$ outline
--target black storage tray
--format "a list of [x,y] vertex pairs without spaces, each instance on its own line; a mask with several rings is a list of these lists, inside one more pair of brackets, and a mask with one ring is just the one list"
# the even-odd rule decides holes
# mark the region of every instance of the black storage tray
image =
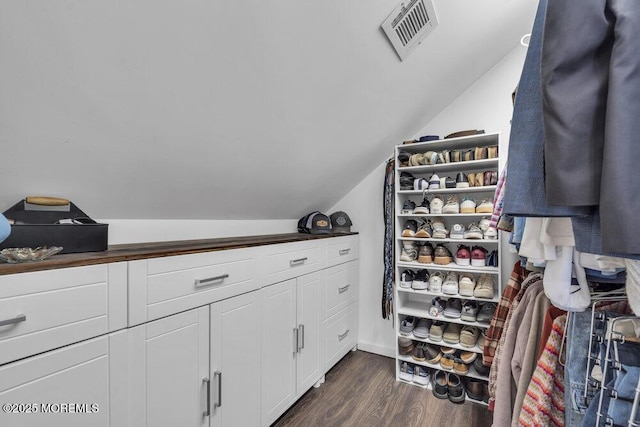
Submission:
[[[97,223],[71,202],[68,211],[52,210],[25,210],[25,204],[24,199],[3,213],[5,217],[20,222],[11,226],[11,234],[6,240],[0,243],[0,249],[29,247],[33,248],[41,246],[63,246],[61,253],[71,253],[101,251],[106,250],[108,245],[108,224]],[[83,218],[83,224],[55,224],[61,219]]]

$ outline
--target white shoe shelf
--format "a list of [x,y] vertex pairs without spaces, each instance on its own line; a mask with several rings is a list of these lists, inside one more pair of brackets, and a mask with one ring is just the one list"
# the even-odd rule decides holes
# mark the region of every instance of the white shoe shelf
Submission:
[[[432,174],[437,174],[440,179],[446,176],[456,179],[458,172],[466,174],[490,171],[499,173],[499,158],[486,159],[415,166],[402,166],[396,160],[395,184],[395,279],[394,294],[396,337],[404,337],[412,339],[416,344],[425,343],[438,347],[447,347],[457,350],[456,355],[462,352],[474,352],[481,358],[483,349],[477,345],[470,348],[457,344],[449,344],[442,340],[436,341],[430,338],[418,338],[412,335],[401,335],[399,329],[402,320],[412,315],[417,321],[421,318],[445,322],[445,330],[448,323],[454,323],[478,327],[481,333],[490,327],[487,322],[472,322],[444,316],[441,312],[438,316],[430,316],[431,299],[439,297],[445,305],[448,298],[477,301],[479,305],[499,302],[502,291],[502,282],[500,266],[461,266],[454,262],[444,265],[432,263],[420,263],[416,260],[400,260],[404,244],[422,245],[429,242],[435,248],[438,243],[446,246],[454,257],[459,245],[485,247],[487,255],[496,249],[499,263],[502,258],[501,249],[502,233],[498,231],[498,239],[443,239],[408,237],[402,237],[402,231],[407,220],[423,218],[427,220],[436,217],[442,218],[445,222],[445,227],[450,231],[452,224],[461,223],[466,227],[470,222],[478,222],[483,218],[491,218],[491,213],[422,214],[402,213],[404,202],[411,199],[418,207],[426,196],[430,202],[436,194],[446,204],[448,196],[457,196],[459,204],[465,196],[475,199],[478,205],[481,199],[493,200],[497,185],[476,186],[464,188],[446,188],[419,190],[400,188],[400,177],[402,172],[409,172],[417,179],[424,178],[428,181]],[[425,268],[431,275],[438,271],[444,276],[449,272],[473,274],[476,280],[483,274],[489,274],[495,282],[493,298],[489,299],[432,292],[427,289],[404,288],[399,286],[401,273],[406,270],[418,271]],[[440,152],[444,150],[472,149],[499,145],[500,133],[488,133],[478,135],[419,143],[396,145],[395,150],[396,159],[400,151],[411,153]],[[455,371],[443,369],[441,365],[413,359],[412,355],[401,355],[396,343],[396,380],[431,390],[431,383],[425,386],[399,378],[400,368],[404,362],[415,365],[431,368],[431,379],[438,370],[453,373]],[[488,381],[488,377],[478,374],[471,363],[467,374],[458,374],[461,378],[465,377]],[[486,402],[470,399],[465,391],[466,401],[486,405]]]

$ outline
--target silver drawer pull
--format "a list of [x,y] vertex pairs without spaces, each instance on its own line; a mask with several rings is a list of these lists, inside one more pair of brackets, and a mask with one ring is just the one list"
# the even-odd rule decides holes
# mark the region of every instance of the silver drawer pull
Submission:
[[219,282],[229,277],[229,274],[224,274],[219,276],[203,279],[196,279],[195,282],[195,287],[199,287],[212,285],[214,281],[215,282]]
[[341,341],[349,334],[350,330],[348,329],[342,334],[338,335],[339,342],[340,341]]
[[342,287],[338,288],[338,291],[340,294],[345,292],[350,288],[350,284],[348,284]]
[[350,252],[350,248],[345,248],[347,249],[343,249],[339,250],[339,255],[345,255],[349,253]]
[[3,320],[0,321],[0,326],[13,325],[21,322],[26,321],[26,315],[22,314],[18,314],[15,318]]
[[221,407],[222,405],[222,374],[219,370],[214,372],[214,377],[217,381],[217,401],[218,402],[214,403],[214,407]]
[[297,259],[293,260],[290,260],[290,266],[301,265],[299,264],[304,264],[305,261],[307,261],[308,257],[304,257],[302,258]]
[[210,382],[209,378],[205,378],[202,380],[205,385],[206,389],[206,408],[202,415],[204,416],[202,417],[207,417],[211,415],[210,404]]

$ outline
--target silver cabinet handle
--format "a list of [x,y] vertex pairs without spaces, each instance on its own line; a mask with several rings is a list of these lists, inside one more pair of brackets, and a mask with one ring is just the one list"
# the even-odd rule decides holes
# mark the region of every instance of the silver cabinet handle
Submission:
[[211,414],[210,407],[210,382],[209,378],[205,378],[202,380],[205,385],[206,389],[206,410],[202,413],[203,417],[211,416],[209,415]]
[[349,334],[350,330],[348,328],[343,334],[339,334],[338,337],[339,341],[341,341]]
[[217,401],[214,405],[214,407],[221,407],[222,405],[222,373],[219,371],[215,371],[214,374],[214,379],[216,379],[217,383]]
[[345,248],[347,249],[343,249],[339,250],[339,255],[346,255],[350,252],[350,248]]
[[224,274],[219,276],[203,279],[196,279],[195,282],[195,286],[196,288],[205,286],[209,286],[215,283],[212,282],[220,282],[229,277],[229,274]]
[[303,349],[304,349],[304,325],[302,324],[300,324],[298,328],[299,333],[298,342],[299,343],[298,352]]
[[338,291],[340,294],[345,292],[349,289],[350,285],[351,284],[348,284],[342,287],[338,288]]
[[299,352],[299,329],[297,328],[293,328],[293,336],[294,350],[294,354]]
[[304,262],[308,260],[308,257],[304,257],[302,258],[297,259],[293,260],[290,260],[290,266],[301,265],[299,264],[304,264]]
[[0,321],[0,326],[3,326],[16,324],[21,322],[26,321],[26,315],[22,314],[19,314],[14,318],[3,320]]

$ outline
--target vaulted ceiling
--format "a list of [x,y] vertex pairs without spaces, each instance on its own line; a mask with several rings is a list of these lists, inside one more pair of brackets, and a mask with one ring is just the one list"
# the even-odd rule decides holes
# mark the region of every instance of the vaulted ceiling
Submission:
[[330,207],[391,154],[393,145],[411,136],[519,43],[521,37],[531,29],[537,2],[533,0],[434,0],[439,25],[405,62],[399,60],[379,26],[399,2],[395,0],[344,1],[330,0],[179,0],[7,0],[0,3],[0,142],[3,152],[0,170],[0,211],[28,195],[66,196],[95,218],[191,219],[294,219],[311,210]]

